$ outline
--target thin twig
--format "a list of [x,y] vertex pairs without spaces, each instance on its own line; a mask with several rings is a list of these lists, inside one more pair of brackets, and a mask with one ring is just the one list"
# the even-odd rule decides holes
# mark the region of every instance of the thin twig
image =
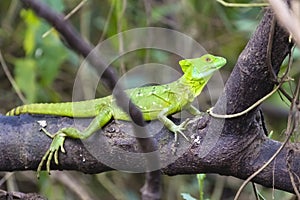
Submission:
[[[277,84],[278,84],[277,77],[272,67],[272,55],[273,41],[275,30],[276,19],[274,15],[272,17],[271,27],[270,27],[268,43],[267,48],[267,64],[270,74],[275,82]],[[292,97],[281,87],[279,87],[279,91],[291,102],[292,101]],[[289,71],[290,70],[286,70],[286,75]],[[292,62],[292,59],[289,60]],[[290,66],[289,64],[288,66]],[[290,53],[291,55],[291,52]]]
[[[291,135],[292,135],[293,128],[289,128],[288,130],[287,128],[288,135],[285,140],[282,144],[269,160],[261,167],[250,176],[246,179],[240,187],[238,191],[235,196],[234,200],[238,200],[239,197],[242,191],[247,184],[257,175],[271,163],[282,150],[285,146],[289,140]],[[291,118],[293,110],[290,110],[290,114],[289,118],[290,118]],[[289,123],[290,124],[292,120],[290,119],[288,121],[288,125]],[[290,127],[289,125],[287,126]]]
[[274,199],[274,195],[275,187],[274,188],[275,184],[275,176],[276,162],[276,158],[275,158],[273,163],[272,176],[272,199]]
[[223,0],[217,0],[217,2],[218,2],[224,6],[229,7],[242,7],[246,8],[253,7],[265,7],[270,5],[267,3],[229,3]]
[[292,186],[297,197],[297,199],[300,199],[300,194],[298,189],[295,183],[294,176],[292,172],[291,171],[291,167],[289,162],[290,162],[291,155],[289,153],[287,160],[287,165],[288,171],[292,185]]
[[0,186],[1,186],[8,180],[10,176],[14,175],[14,172],[6,172],[4,176],[0,179]]
[[259,200],[259,196],[257,190],[257,188],[254,182],[252,182],[252,186],[254,193],[255,199],[258,200]]
[[241,116],[247,113],[258,106],[259,105],[264,101],[275,93],[280,87],[283,83],[283,81],[278,85],[269,93],[262,98],[260,99],[249,107],[243,111],[238,113],[232,114],[224,114],[226,115],[214,113],[212,110],[213,110],[213,107],[211,108],[207,111],[212,117],[217,118],[225,119],[234,118]]
[[116,0],[113,0],[110,6],[110,7],[107,17],[105,21],[105,24],[101,35],[98,43],[102,42],[102,40],[103,40],[106,33],[108,29],[108,25],[109,26],[113,11],[113,8],[114,10]]
[[271,76],[274,81],[277,82],[277,77],[272,67],[272,53],[273,41],[275,29],[276,20],[274,15],[272,15],[271,27],[270,28],[268,41],[267,50],[267,59],[266,57],[268,69]]
[[[296,94],[294,96],[293,107],[295,108],[293,116],[294,117],[293,124],[294,122],[293,132],[296,126],[297,127],[298,127],[299,113],[298,108],[297,110],[297,105],[299,102],[300,85],[300,81],[299,79],[296,89]],[[293,173],[291,171],[290,163],[290,159],[292,151],[290,149],[287,160],[287,165],[288,171],[290,178],[294,191],[295,192],[298,199],[300,199],[300,194],[295,182]],[[298,180],[299,182],[299,179]]]
[[124,198],[124,192],[121,188],[115,189],[117,188],[116,184],[113,183],[108,177],[106,173],[101,173],[103,174],[97,174],[96,178],[105,189],[112,195],[114,199],[119,200],[125,199]]
[[19,97],[23,104],[26,104],[27,102],[26,98],[23,95],[21,91],[11,74],[7,66],[2,54],[1,49],[0,52],[0,62],[4,71],[4,72],[7,77],[9,81],[13,87],[18,97]]
[[[82,0],[82,2],[81,2],[73,9],[64,17],[64,20],[67,20],[68,19],[80,9],[87,1],[88,0]],[[42,38],[44,38],[48,36],[53,30],[54,32],[54,28],[52,26],[52,28],[45,32],[42,36]]]
[[54,172],[56,173],[52,173],[51,176],[55,182],[60,183],[66,187],[76,195],[77,195],[77,198],[83,200],[87,200],[95,198],[95,196],[93,196],[88,188],[90,186],[82,184],[84,182],[79,179],[78,179],[68,172],[69,173]]
[[275,93],[282,85],[285,81],[289,81],[294,79],[289,78],[288,75],[289,72],[292,64],[293,58],[292,60],[291,52],[289,55],[289,59],[288,66],[283,76],[280,78],[281,80],[277,86],[269,93],[246,109],[245,110],[238,113],[232,114],[218,114],[213,112],[213,107],[208,110],[207,112],[213,117],[217,118],[226,119],[235,118],[243,115],[247,113],[258,106],[259,105],[264,101]]
[[[298,87],[297,88],[296,93],[294,96],[292,103],[290,107],[290,113],[288,118],[287,129],[286,131],[287,135],[286,139],[285,140],[282,144],[269,160],[260,168],[256,171],[243,182],[235,196],[234,200],[237,200],[245,186],[257,175],[271,163],[282,150],[285,146],[289,140],[294,130],[294,113],[293,115],[294,109],[294,105],[296,105],[296,100],[295,96],[298,96]],[[289,69],[292,64],[291,59],[291,54],[289,57],[289,65],[285,73],[282,78],[282,81],[277,85],[277,89],[282,85],[283,81],[287,76]],[[298,86],[299,86],[300,85],[298,81]],[[272,93],[274,91],[273,89]]]
[[[122,9],[118,16],[118,23],[117,25],[118,33],[121,33],[123,28],[123,20],[126,9],[127,4],[127,0],[123,0],[122,3]],[[122,55],[124,52],[124,41],[123,34],[119,34],[118,36],[119,46],[119,55]],[[122,58],[120,61],[120,65],[121,73],[123,74],[127,73],[126,72],[124,61]]]
[[[288,65],[286,70],[282,77],[287,77],[289,73],[293,62],[293,58],[292,53],[294,49],[295,46],[293,46],[293,47],[289,53],[288,56],[289,56]],[[279,91],[291,102],[293,101],[293,97],[292,97],[281,87],[280,86]],[[292,88],[291,85],[290,88]],[[282,100],[284,100],[283,97]]]
[[[150,136],[145,128],[141,129],[141,127],[145,127],[145,123],[141,112],[132,102],[128,97],[121,86],[117,84],[118,79],[112,67],[106,65],[103,60],[99,59],[99,53],[94,47],[83,40],[78,33],[74,28],[68,21],[64,19],[62,15],[54,11],[50,8],[40,1],[36,0],[21,0],[26,4],[35,11],[37,15],[38,15],[46,20],[55,27],[58,32],[62,35],[70,47],[74,50],[78,52],[85,57],[92,66],[94,66],[98,73],[102,73],[101,79],[110,89],[115,91],[113,94],[116,100],[117,105],[129,115],[134,123],[133,124],[134,133],[145,136],[144,138],[136,137],[137,142],[140,148],[143,153],[156,152],[157,148],[156,141]],[[149,185],[154,183],[160,185],[160,174],[156,171],[145,173],[150,176],[152,180],[146,179]],[[157,154],[151,157],[147,156],[147,154],[144,154],[148,163],[154,162],[159,164],[159,159]],[[156,195],[160,196],[160,191],[155,191]]]

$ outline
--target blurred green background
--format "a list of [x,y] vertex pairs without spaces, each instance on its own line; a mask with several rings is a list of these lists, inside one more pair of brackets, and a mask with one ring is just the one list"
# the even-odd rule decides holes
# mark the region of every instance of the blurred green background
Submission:
[[[221,70],[222,78],[226,81],[240,53],[246,44],[263,14],[263,8],[231,8],[225,7],[215,1],[197,0],[106,0],[100,1],[89,0],[70,18],[71,22],[85,39],[96,45],[100,42],[120,32],[135,28],[152,26],[172,29],[188,35],[196,40],[210,53],[226,57],[229,63]],[[51,28],[45,21],[40,19],[31,10],[25,10],[18,0],[0,1],[0,50],[7,67],[1,65],[0,72],[0,113],[5,114],[9,109],[25,103],[40,102],[52,102],[71,101],[74,81],[78,69],[83,59],[65,46],[57,33],[53,30],[47,37],[42,38],[43,34]],[[18,172],[13,174],[7,173],[1,173],[0,189],[26,192],[38,192],[46,196],[50,199],[140,199],[139,189],[143,186],[143,175],[120,172],[111,172],[95,175],[89,175],[73,172],[53,172],[51,176],[44,174],[40,180],[36,179],[35,172]],[[168,64],[179,70],[177,62],[179,58],[166,52],[154,50],[139,50],[123,57],[113,63],[120,76],[138,65],[150,62]],[[196,175],[181,175],[172,177],[163,176],[163,199],[183,199],[181,193],[186,193],[196,198],[199,198],[199,189]],[[277,94],[264,103],[263,107],[265,112],[268,130],[274,130],[274,138],[282,140],[288,112],[288,105]],[[207,175],[204,184],[204,197],[208,199],[232,199],[242,181],[231,177],[225,177],[217,175]],[[82,1],[76,0],[44,0],[47,4],[57,11],[67,14]],[[291,194],[261,187],[258,187],[265,199],[288,199]],[[214,99],[205,98],[205,94],[200,101],[201,109],[205,110],[211,106],[221,91],[217,91]],[[241,199],[253,199],[254,195],[250,184],[244,192]],[[99,85],[97,96],[106,96],[109,92]],[[113,47],[115,51],[120,51],[120,41],[116,41]],[[12,75],[12,79],[15,83],[15,88],[7,76],[8,70]],[[297,65],[299,54],[296,48],[294,65]],[[293,69],[290,75],[296,78],[297,70]],[[239,2],[248,3],[252,1],[240,0]],[[294,85],[292,84],[284,86],[288,89]],[[20,90],[18,96],[16,88]]]

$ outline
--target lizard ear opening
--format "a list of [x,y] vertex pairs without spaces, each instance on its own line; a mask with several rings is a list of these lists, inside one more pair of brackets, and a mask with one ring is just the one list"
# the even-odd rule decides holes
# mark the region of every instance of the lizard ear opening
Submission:
[[187,72],[190,68],[192,66],[192,62],[191,62],[188,60],[182,60],[180,61],[179,62],[179,63],[181,67],[183,72],[186,73],[187,73]]

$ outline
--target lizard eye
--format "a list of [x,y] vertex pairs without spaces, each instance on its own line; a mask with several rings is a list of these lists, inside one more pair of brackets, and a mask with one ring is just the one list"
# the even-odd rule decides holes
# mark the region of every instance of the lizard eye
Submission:
[[207,57],[205,59],[206,62],[211,62],[212,61],[211,58]]

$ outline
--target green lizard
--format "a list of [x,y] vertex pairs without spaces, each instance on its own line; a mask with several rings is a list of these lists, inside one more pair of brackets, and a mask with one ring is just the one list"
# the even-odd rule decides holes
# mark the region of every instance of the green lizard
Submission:
[[[126,92],[136,106],[140,109],[143,114],[144,120],[148,120],[159,119],[171,132],[175,133],[175,142],[177,139],[177,133],[181,134],[184,138],[188,140],[182,131],[186,128],[187,120],[179,125],[174,124],[167,116],[185,109],[194,115],[198,115],[202,113],[191,104],[194,100],[201,92],[203,88],[216,70],[217,70],[226,64],[226,59],[208,54],[199,58],[182,60],[179,63],[184,73],[182,77],[175,81],[165,85],[151,86],[129,89]],[[50,162],[53,156],[56,164],[58,164],[58,153],[60,148],[62,152],[65,152],[63,145],[66,137],[81,139],[86,139],[109,122],[112,118],[122,120],[130,120],[127,114],[116,105],[114,98],[111,95],[106,97],[97,99],[77,102],[56,103],[44,104],[34,104],[24,105],[11,110],[6,115],[12,116],[25,113],[34,114],[41,114],[72,117],[95,117],[86,129],[81,131],[71,127],[63,128],[56,133],[52,135],[43,129],[46,134],[53,139],[50,147],[43,157],[38,167],[37,172],[39,173],[46,160],[46,169],[50,174]],[[74,107],[76,110],[72,111]]]

